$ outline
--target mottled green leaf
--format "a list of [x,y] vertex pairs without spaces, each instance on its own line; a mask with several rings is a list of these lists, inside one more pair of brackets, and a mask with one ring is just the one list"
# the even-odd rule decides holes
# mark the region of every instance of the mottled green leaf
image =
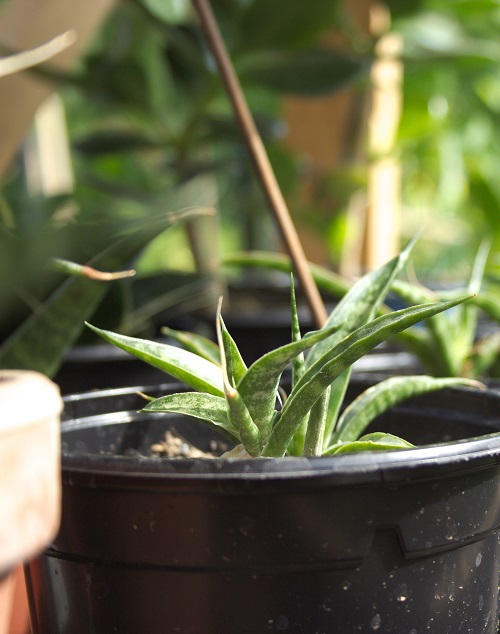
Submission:
[[234,342],[225,328],[221,315],[222,298],[220,298],[217,311],[216,323],[217,331],[217,338],[221,354],[221,366],[224,392],[227,408],[228,416],[231,422],[238,430],[242,443],[249,454],[255,457],[259,455],[263,447],[262,436],[258,427],[255,423],[243,399],[238,391],[232,383],[232,377],[229,376],[229,370],[232,374],[231,357]]
[[202,357],[211,362],[217,365],[220,365],[220,353],[218,345],[213,341],[204,336],[186,331],[181,331],[168,327],[162,327],[161,332],[168,337],[172,338],[180,344],[187,350]]
[[304,445],[304,455],[309,456],[318,456],[322,454],[325,429],[327,420],[328,408],[330,393],[330,387],[328,387],[313,405],[310,412]]
[[[302,340],[296,300],[294,281],[292,274],[291,279],[291,341],[296,342]],[[302,352],[292,360],[292,387],[301,377],[305,371],[305,364],[304,353]]]
[[376,432],[362,437],[357,441],[342,443],[333,447],[327,453],[330,455],[334,455],[372,451],[387,451],[407,449],[415,446],[403,439],[391,434]]
[[274,427],[264,450],[264,455],[273,456],[283,456],[288,445],[300,422],[324,391],[342,372],[365,354],[397,332],[403,330],[420,321],[459,304],[470,298],[466,297],[447,302],[435,303],[405,309],[381,316],[355,331],[317,361],[304,375],[284,405],[280,419]]
[[100,329],[87,323],[88,327],[104,339],[140,359],[185,383],[196,390],[203,391],[216,396],[224,396],[221,372],[219,367],[203,358],[186,350],[171,345],[125,336]]
[[345,409],[331,438],[331,444],[357,440],[373,420],[380,414],[390,407],[408,398],[433,391],[451,387],[464,386],[479,387],[479,383],[463,378],[437,378],[423,375],[412,376],[391,377],[367,389],[359,396]]
[[391,287],[396,276],[406,264],[417,239],[415,237],[400,254],[379,268],[363,276],[347,293],[329,315],[326,326],[339,325],[340,327],[336,333],[315,347],[308,356],[306,360],[307,367],[311,367],[327,350],[337,344],[347,335],[365,324],[375,316]]
[[230,420],[234,426],[238,429],[240,437],[245,448],[254,457],[259,456],[263,447],[262,435],[258,427],[253,420],[245,403],[238,391],[230,386],[226,391],[226,401]]
[[[297,456],[303,455],[307,430],[308,416],[306,416],[297,430],[288,448],[288,454]],[[291,275],[292,284],[291,285],[291,320],[292,332],[291,341],[300,341],[301,337],[301,333],[296,302],[295,289],[293,279],[293,275]],[[301,353],[292,360],[292,388],[298,381],[305,372],[305,363],[304,354]]]
[[[416,236],[399,255],[374,271],[364,276],[351,288],[334,309],[330,315],[327,324],[344,324],[336,334],[314,347],[306,361],[306,366],[309,368],[328,352],[328,345],[331,349],[336,345],[347,335],[354,330],[364,325],[376,315],[379,310],[397,275],[406,264],[417,239]],[[350,379],[352,368],[350,363],[335,379],[329,387],[329,401],[325,412],[326,417],[322,423],[325,435],[329,433],[336,425],[338,415],[342,406]]]
[[236,386],[247,370],[247,367],[234,340],[227,329],[221,316],[219,315],[222,339],[226,362],[228,377],[232,385]]
[[280,377],[289,363],[299,354],[330,335],[339,327],[335,325],[330,328],[311,332],[299,341],[293,342],[269,352],[253,363],[244,375],[237,387],[248,409],[253,420],[259,428],[264,438],[268,435],[274,410]]
[[181,392],[160,397],[150,402],[143,410],[147,412],[166,412],[177,413],[195,417],[211,423],[222,428],[231,435],[232,440],[237,444],[240,440],[238,431],[228,418],[227,407],[226,402],[224,398],[205,393],[195,392]]

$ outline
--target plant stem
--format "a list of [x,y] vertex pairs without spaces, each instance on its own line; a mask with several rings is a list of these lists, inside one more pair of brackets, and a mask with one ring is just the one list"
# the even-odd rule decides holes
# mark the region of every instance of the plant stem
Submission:
[[308,423],[303,452],[305,456],[318,456],[322,454],[324,434],[327,416],[328,404],[330,389],[328,388],[319,398],[311,410]]
[[221,35],[210,4],[209,0],[193,0],[193,5],[197,12],[209,46],[217,64],[219,72],[231,102],[246,143],[265,193],[267,197],[300,281],[317,328],[321,328],[326,321],[327,315],[323,302],[312,276],[300,241],[268,157],[261,138],[251,114],[237,76]]

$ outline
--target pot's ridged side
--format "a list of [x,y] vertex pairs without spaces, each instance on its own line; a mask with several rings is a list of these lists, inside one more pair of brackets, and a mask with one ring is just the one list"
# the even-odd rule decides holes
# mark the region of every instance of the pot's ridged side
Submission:
[[[63,435],[63,512],[61,532],[47,553],[29,567],[33,619],[40,634],[177,632],[197,634],[256,634],[269,631],[287,631],[296,634],[381,631],[392,633],[431,631],[440,634],[473,631],[489,634],[497,633],[500,559],[499,530],[500,439],[493,434],[455,445],[398,452],[305,461],[283,461],[284,472],[278,469],[279,461],[254,461],[251,466],[212,462],[186,461],[177,463],[127,457],[132,447],[151,442],[169,418],[152,417],[127,426],[113,418],[102,416],[103,400],[97,417],[66,422]],[[473,394],[468,405],[462,392],[453,399],[460,407],[460,421],[450,421],[451,401],[441,394],[419,400],[423,408],[416,416],[414,404],[394,411],[385,418],[385,426],[404,424],[429,440],[439,423],[448,435],[484,434],[500,426],[499,396],[491,392]],[[174,426],[189,435],[192,423],[178,420]],[[97,455],[100,449],[120,451],[123,457]]]
[[312,568],[271,571],[165,569],[110,565],[105,562],[83,562],[46,557],[32,566],[32,580],[37,593],[37,631],[44,633],[69,632],[76,634],[119,632],[124,633],[156,632],[194,634],[251,634],[282,631],[306,634],[313,632],[370,632],[377,630],[393,633],[428,631],[442,634],[460,632],[463,627],[486,634],[497,631],[499,557],[498,536],[493,534],[475,543],[414,561],[402,560],[395,530],[385,529],[377,533],[373,546],[361,564],[337,569],[336,565],[320,570]]

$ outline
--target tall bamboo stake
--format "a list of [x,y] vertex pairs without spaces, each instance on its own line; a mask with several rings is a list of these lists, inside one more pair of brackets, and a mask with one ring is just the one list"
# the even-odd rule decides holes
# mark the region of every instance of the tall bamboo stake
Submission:
[[235,114],[261,183],[281,232],[285,245],[293,263],[295,271],[303,288],[305,296],[317,328],[323,327],[327,317],[322,299],[311,274],[302,246],[260,136],[248,106],[242,89],[214,16],[209,0],[191,0],[197,12],[209,46],[214,57],[221,77],[233,107]]

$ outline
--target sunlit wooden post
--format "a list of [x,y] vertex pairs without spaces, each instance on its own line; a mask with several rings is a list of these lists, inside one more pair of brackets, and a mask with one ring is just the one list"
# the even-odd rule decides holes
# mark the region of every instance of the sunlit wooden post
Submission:
[[[390,16],[386,6],[373,0],[345,0],[345,9],[359,32],[369,38],[378,40],[375,46],[375,60],[371,69],[369,86],[365,89],[347,86],[330,95],[313,98],[287,97],[284,101],[284,114],[288,130],[285,140],[286,147],[307,158],[308,172],[303,180],[300,198],[291,202],[292,214],[306,204],[310,206],[316,201],[311,193],[316,182],[329,173],[340,173],[344,170],[359,169],[367,175],[367,188],[354,195],[348,205],[347,214],[348,234],[341,253],[337,254],[340,272],[349,277],[355,277],[385,261],[400,250],[400,178],[398,162],[392,153],[400,116],[401,98],[402,64],[399,59],[402,45],[397,34],[389,33]],[[329,265],[329,252],[324,236],[320,236],[303,223],[299,230],[309,259],[319,264]],[[324,45],[342,49],[346,44],[341,33],[333,31],[325,37]],[[334,197],[331,217],[339,211]]]
[[401,204],[400,197],[401,178],[399,162],[393,151],[401,112],[401,102],[402,64],[400,57],[402,50],[402,39],[397,33],[384,33],[388,30],[390,17],[387,9],[379,6],[372,10],[372,31],[382,33],[375,47],[376,58],[371,70],[371,99],[368,123],[368,145],[369,153],[367,206],[362,266],[364,270],[373,270],[397,254],[400,249]]

